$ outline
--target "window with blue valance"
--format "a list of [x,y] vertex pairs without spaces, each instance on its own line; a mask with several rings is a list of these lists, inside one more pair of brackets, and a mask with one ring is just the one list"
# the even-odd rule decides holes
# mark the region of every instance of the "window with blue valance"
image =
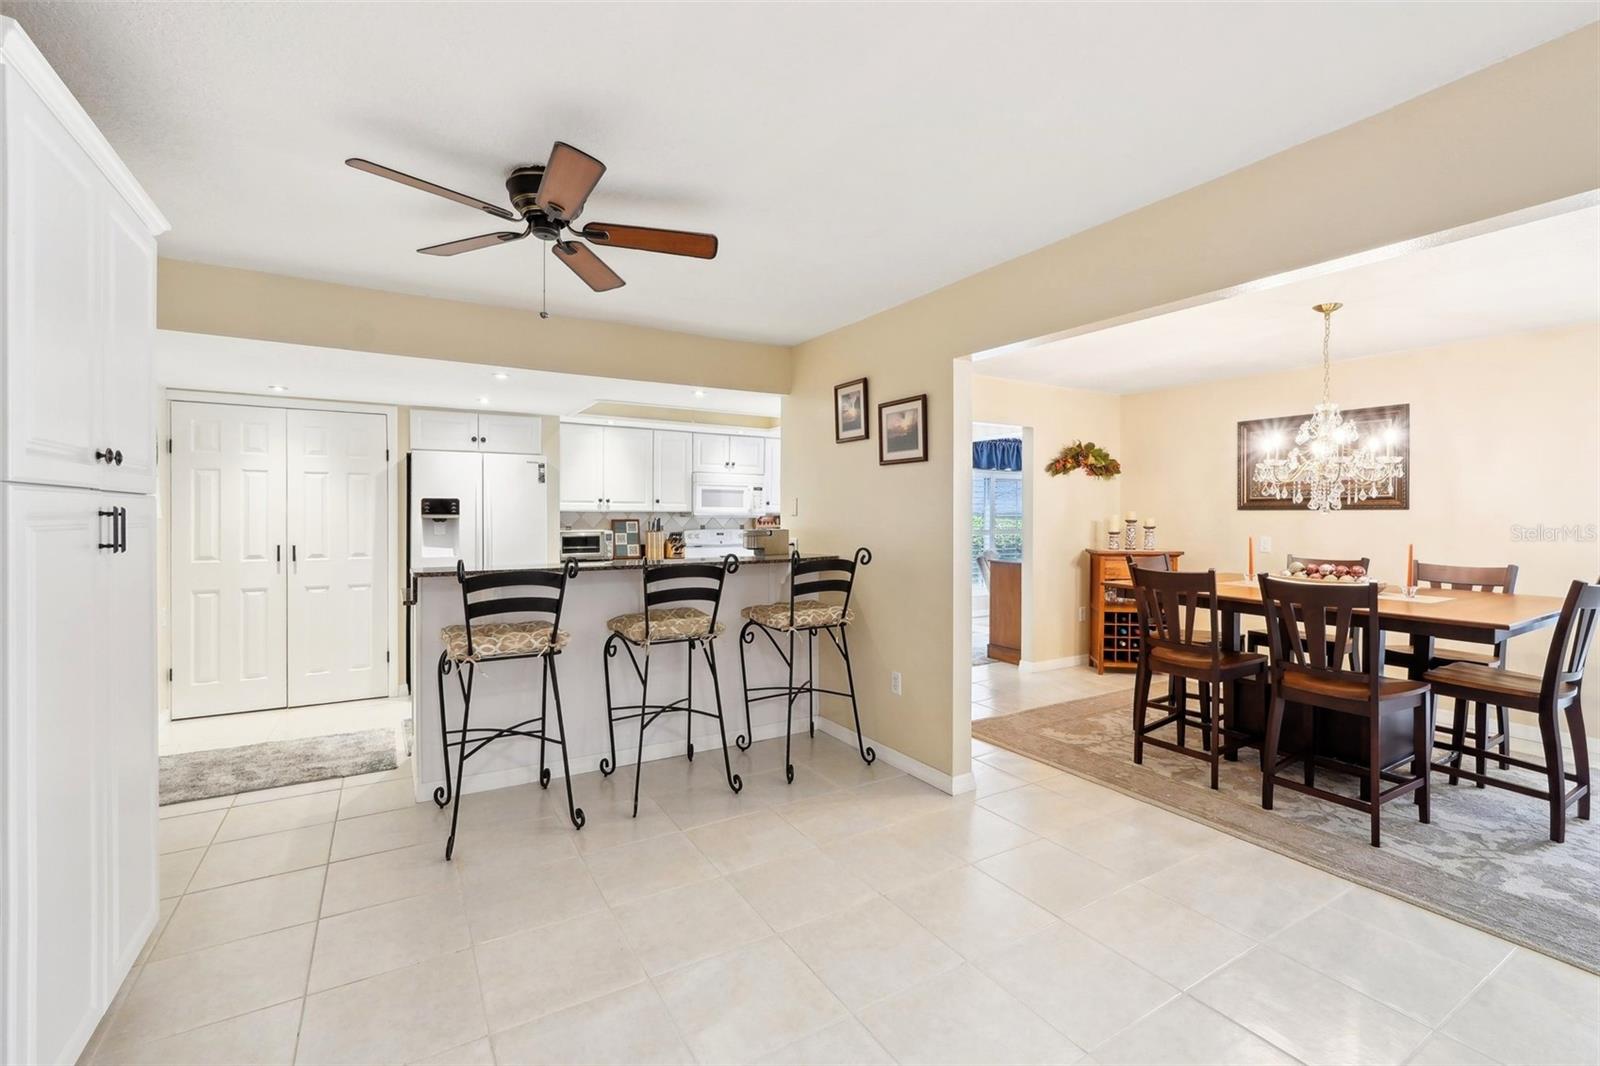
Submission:
[[999,438],[972,442],[973,469],[980,470],[1022,471],[1022,441],[1018,438]]

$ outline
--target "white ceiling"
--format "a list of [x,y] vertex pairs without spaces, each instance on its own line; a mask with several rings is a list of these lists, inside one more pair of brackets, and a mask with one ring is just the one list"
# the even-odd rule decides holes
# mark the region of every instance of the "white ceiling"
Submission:
[[1336,361],[1600,319],[1600,209],[1592,207],[1309,279],[1297,281],[1052,342],[1011,348],[977,359],[977,374],[1117,393],[1127,393],[1313,365],[1321,360],[1322,328],[1312,305],[1335,300],[1346,306],[1334,314],[1332,354]]
[[540,248],[533,241],[447,258],[417,256],[413,248],[490,230],[481,214],[342,166],[355,154],[497,202],[510,166],[543,159],[558,137],[594,153],[610,166],[585,215],[589,219],[717,232],[723,245],[712,263],[613,249],[602,254],[630,283],[614,293],[593,295],[559,264],[550,264],[550,305],[555,313],[794,344],[1375,113],[1594,20],[1592,3],[1059,3],[853,4],[9,3],[5,10],[19,19],[175,225],[161,246],[168,256],[401,291],[528,308],[538,301]]
[[159,384],[171,388],[267,395],[272,386],[284,386],[286,396],[368,403],[564,415],[577,414],[599,401],[677,408],[703,412],[778,417],[782,398],[774,394],[684,386],[475,364],[160,330],[155,349]]

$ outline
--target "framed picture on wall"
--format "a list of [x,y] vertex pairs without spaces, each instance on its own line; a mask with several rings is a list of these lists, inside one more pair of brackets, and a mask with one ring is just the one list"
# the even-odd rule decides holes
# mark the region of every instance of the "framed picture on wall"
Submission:
[[923,395],[886,402],[878,405],[880,465],[890,465],[928,461],[927,418],[927,396]]
[[869,439],[870,432],[867,379],[861,378],[835,386],[835,402],[836,442],[845,442]]
[[[1286,458],[1295,447],[1294,438],[1300,426],[1312,416],[1306,414],[1238,422],[1236,484],[1238,510],[1305,510],[1306,500],[1296,503],[1292,497],[1275,498],[1255,478],[1256,465],[1263,459]],[[1372,510],[1409,509],[1409,489],[1412,481],[1409,451],[1409,404],[1344,410],[1341,416],[1356,427],[1360,446],[1377,448],[1378,453],[1399,457],[1406,474],[1364,500],[1345,500],[1341,510]]]

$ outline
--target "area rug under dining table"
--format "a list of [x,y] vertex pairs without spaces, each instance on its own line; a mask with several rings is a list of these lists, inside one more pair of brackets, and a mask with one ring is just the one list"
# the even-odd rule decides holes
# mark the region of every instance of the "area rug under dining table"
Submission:
[[[1124,691],[972,722],[973,737],[1100,783],[1270,849],[1600,974],[1600,821],[1569,820],[1565,844],[1548,841],[1548,805],[1499,790],[1447,785],[1444,773],[1432,777],[1431,825],[1418,824],[1415,805],[1405,800],[1385,806],[1382,848],[1369,846],[1367,814],[1286,790],[1278,790],[1273,812],[1260,808],[1261,781],[1256,750],[1243,749],[1238,762],[1223,762],[1219,791],[1209,789],[1209,767],[1200,761],[1147,747],[1143,766],[1132,762],[1131,695]],[[1326,788],[1345,788],[1341,775],[1327,775]],[[1527,773],[1527,782],[1540,787],[1544,780]]]

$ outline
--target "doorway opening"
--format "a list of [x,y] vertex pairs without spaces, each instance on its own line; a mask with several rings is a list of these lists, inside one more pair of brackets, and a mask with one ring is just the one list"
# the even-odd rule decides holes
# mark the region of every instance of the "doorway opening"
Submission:
[[996,423],[973,423],[970,570],[972,589],[972,662],[975,667],[997,661],[1015,665],[1021,657],[1022,616],[1020,569],[1023,560],[1024,534],[1023,427]]

